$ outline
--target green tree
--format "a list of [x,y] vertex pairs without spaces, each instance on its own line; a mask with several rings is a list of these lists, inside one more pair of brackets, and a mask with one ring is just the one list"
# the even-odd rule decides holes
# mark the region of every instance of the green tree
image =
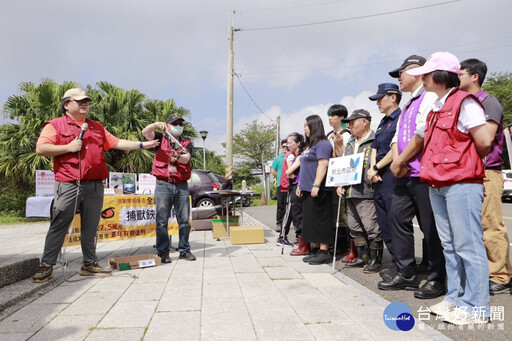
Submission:
[[487,78],[482,88],[487,92],[495,96],[500,102],[503,107],[505,119],[504,117],[505,126],[512,124],[512,72],[507,72],[503,73],[495,73],[491,74],[491,76]]
[[[78,83],[68,82],[58,84],[52,80],[44,79],[38,86],[30,82],[20,84],[20,94],[10,96],[4,106],[4,111],[10,119],[17,120],[19,124],[7,124],[0,127],[0,179],[8,180],[19,185],[33,185],[35,170],[42,169],[52,169],[51,159],[45,157],[37,156],[35,152],[35,144],[45,122],[61,115],[60,104],[63,94],[70,88],[77,87]],[[87,85],[87,91],[93,100],[88,117],[102,123],[107,130],[119,138],[131,140],[145,140],[140,131],[148,124],[157,121],[165,121],[171,113],[176,112],[186,117],[190,113],[184,108],[176,106],[174,100],[170,99],[164,101],[147,99],[145,95],[136,90],[124,90],[107,82],[97,82],[97,89]],[[147,150],[122,151],[113,149],[105,153],[109,170],[123,172],[150,172],[154,153]],[[192,139],[197,136],[196,130],[189,124],[185,124],[184,137]]]
[[258,121],[254,121],[246,126],[247,127],[233,137],[233,153],[241,157],[242,159],[241,165],[245,167],[254,168],[259,168],[264,174],[265,161],[274,157],[274,145],[276,133],[276,129],[275,125],[271,125],[259,124]]

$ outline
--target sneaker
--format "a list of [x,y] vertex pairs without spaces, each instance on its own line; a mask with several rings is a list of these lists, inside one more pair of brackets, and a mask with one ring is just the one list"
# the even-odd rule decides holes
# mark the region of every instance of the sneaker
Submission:
[[161,263],[165,264],[166,263],[171,263],[172,261],[169,255],[169,252],[165,252],[161,254],[156,255],[161,258]]
[[189,251],[187,252],[182,253],[179,255],[179,259],[184,259],[190,261],[195,261],[196,259],[196,257]]
[[36,271],[32,278],[34,283],[43,283],[49,281],[52,277],[53,279],[53,266],[46,264],[48,263],[42,262],[39,267]]
[[312,265],[317,265],[329,263],[332,261],[332,258],[328,250],[319,250],[315,256],[308,261],[309,264]]
[[90,276],[103,277],[110,276],[112,273],[113,269],[107,269],[100,266],[99,267],[98,261],[95,261],[95,262],[89,265],[87,265],[83,264],[80,271],[79,270],[79,275],[84,276]]
[[288,247],[292,247],[293,249],[294,244],[289,241],[287,237],[284,238],[284,239],[281,237],[279,237],[276,242],[276,246],[282,247],[283,246]]
[[476,315],[466,309],[462,309],[461,307],[456,307],[449,312],[442,316],[442,321],[458,325],[481,324],[485,324],[489,322],[489,318]]
[[509,283],[504,285],[496,283],[490,280],[489,281],[489,291],[490,295],[493,295],[506,292],[506,291],[510,291],[511,295],[512,293],[512,280],[509,281]]
[[434,305],[429,308],[431,313],[436,315],[441,316],[445,315],[449,312],[455,308],[455,305],[445,301],[443,301]]

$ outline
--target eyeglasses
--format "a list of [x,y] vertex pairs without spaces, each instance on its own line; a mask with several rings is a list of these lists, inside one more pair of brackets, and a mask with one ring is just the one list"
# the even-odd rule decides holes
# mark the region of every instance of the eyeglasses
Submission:
[[471,75],[469,73],[465,72],[459,72],[458,76],[460,77],[466,75]]
[[174,122],[169,124],[172,124],[170,125],[179,126],[183,126],[184,124],[184,122]]

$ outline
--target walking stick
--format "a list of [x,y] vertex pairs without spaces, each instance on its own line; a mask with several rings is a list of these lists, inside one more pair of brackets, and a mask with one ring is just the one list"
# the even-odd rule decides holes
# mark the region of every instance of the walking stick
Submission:
[[337,245],[338,233],[339,225],[339,221],[341,205],[341,196],[339,196],[337,213],[336,228],[335,236],[335,240],[333,256],[332,273],[334,273],[336,272],[335,267],[336,255]]

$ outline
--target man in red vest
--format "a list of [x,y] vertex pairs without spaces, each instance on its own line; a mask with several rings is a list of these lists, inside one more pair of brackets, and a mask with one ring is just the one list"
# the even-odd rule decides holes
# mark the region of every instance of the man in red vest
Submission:
[[[157,178],[155,190],[156,214],[156,248],[162,263],[172,263],[169,254],[170,241],[168,231],[168,222],[172,206],[175,206],[176,218],[179,225],[179,258],[194,262],[196,258],[190,251],[189,236],[191,227],[190,222],[190,213],[189,192],[187,180],[191,178],[191,167],[190,162],[193,146],[191,142],[182,137],[184,121],[183,117],[175,113],[168,116],[167,123],[157,122],[150,124],[143,129],[142,133],[149,140],[155,139],[160,141],[159,147],[155,153],[152,174]],[[155,132],[156,128],[163,132]]]
[[110,271],[99,266],[96,254],[96,236],[102,208],[104,191],[102,182],[109,174],[103,152],[112,148],[123,150],[148,149],[158,146],[158,141],[149,141],[143,142],[118,139],[106,130],[101,123],[87,119],[89,111],[89,104],[92,100],[82,89],[74,88],[66,91],[62,97],[61,108],[64,115],[45,123],[44,127],[36,144],[36,153],[41,156],[53,157],[55,180],[55,193],[50,227],[46,237],[45,245],[40,267],[32,278],[35,283],[47,282],[53,275],[53,267],[56,263],[68,229],[74,218],[76,210],[80,209],[81,219],[81,245],[83,256],[83,264],[79,273],[83,276],[110,276]]

